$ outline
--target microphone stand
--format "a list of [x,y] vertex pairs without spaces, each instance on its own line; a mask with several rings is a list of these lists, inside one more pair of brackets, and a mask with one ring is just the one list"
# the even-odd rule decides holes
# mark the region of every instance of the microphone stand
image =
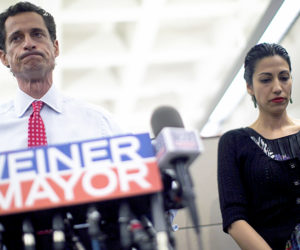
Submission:
[[184,204],[188,207],[192,221],[194,225],[197,237],[198,245],[200,250],[202,249],[202,245],[200,237],[199,222],[199,221],[196,204],[195,201],[195,195],[193,191],[192,179],[191,178],[188,171],[187,170],[186,159],[182,158],[183,159],[178,159],[174,161],[173,166],[174,164],[175,168],[176,175],[182,190],[182,195]]
[[156,193],[152,195],[151,196],[151,209],[154,226],[157,232],[156,233],[156,237],[157,249],[160,250],[169,250],[168,243],[168,236],[166,223],[164,214],[163,203],[162,194],[160,193]]

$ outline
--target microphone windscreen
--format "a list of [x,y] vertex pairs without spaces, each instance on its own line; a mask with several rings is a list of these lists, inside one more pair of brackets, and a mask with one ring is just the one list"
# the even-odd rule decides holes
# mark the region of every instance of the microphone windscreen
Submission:
[[184,125],[180,115],[178,111],[174,108],[170,106],[162,106],[155,109],[151,117],[151,123],[152,131],[155,137],[157,136],[164,127],[173,127],[184,128]]

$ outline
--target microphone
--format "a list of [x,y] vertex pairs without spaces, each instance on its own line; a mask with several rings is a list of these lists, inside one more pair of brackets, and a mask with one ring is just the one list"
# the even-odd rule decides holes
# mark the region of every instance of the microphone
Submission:
[[34,230],[31,221],[29,219],[25,219],[23,222],[22,226],[23,234],[24,249],[27,250],[35,250],[36,242],[35,244]]
[[141,221],[136,218],[132,218],[129,223],[129,229],[131,233],[132,237],[133,245],[137,247],[137,249],[144,250],[153,250],[154,248],[154,243],[153,241],[146,230],[141,222]]
[[69,212],[67,212],[66,215],[66,217],[64,221],[65,222],[65,226],[67,234],[67,237],[70,238],[71,243],[73,248],[71,249],[78,250],[85,250],[85,249],[84,245],[81,242],[79,237],[75,234],[74,229],[73,217],[71,213]]
[[203,146],[196,131],[192,130],[186,130],[180,115],[177,110],[172,107],[168,106],[163,106],[156,109],[153,113],[151,119],[151,125],[154,136],[156,137],[155,142],[155,146],[157,154],[156,156],[160,168],[167,169],[174,169],[174,165],[175,161],[181,160],[188,166],[198,157],[203,150]]
[[88,228],[88,232],[91,238],[92,249],[95,250],[106,250],[106,247],[104,243],[105,239],[105,234],[104,236],[100,228],[101,216],[100,212],[94,207],[90,207],[88,210],[87,215],[87,221],[89,226]]
[[53,230],[53,248],[56,250],[61,250],[65,249],[65,235],[64,231],[65,229],[64,225],[64,221],[61,215],[60,214],[56,214],[53,218],[52,224]]
[[156,235],[157,232],[154,227],[152,223],[147,216],[143,215],[141,217],[141,221],[145,229],[148,233],[150,235],[151,239],[154,239]]
[[3,234],[5,230],[5,229],[2,223],[0,223],[0,250],[7,250],[7,249],[3,242]]
[[131,234],[129,230],[129,222],[131,218],[131,214],[130,207],[127,201],[123,201],[120,203],[119,210],[119,216],[118,220],[120,228],[120,242],[122,249],[126,250],[130,249],[131,245],[132,245]]
[[[155,146],[157,161],[160,168],[163,171],[173,170],[181,190],[182,200],[183,206],[187,206],[197,234],[199,237],[199,220],[196,207],[192,181],[188,171],[188,168],[191,164],[200,154],[204,150],[196,131],[190,130],[186,130],[180,115],[177,110],[169,106],[163,106],[156,109],[152,114],[151,121],[152,130],[156,138],[155,141]],[[200,239],[198,238],[200,248]]]

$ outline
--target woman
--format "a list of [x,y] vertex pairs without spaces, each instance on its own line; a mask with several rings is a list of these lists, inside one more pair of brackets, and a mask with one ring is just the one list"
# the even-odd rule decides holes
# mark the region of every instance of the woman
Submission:
[[[300,121],[289,117],[286,110],[288,103],[292,103],[291,94],[292,83],[290,58],[285,49],[280,45],[263,43],[255,46],[249,51],[245,59],[245,69],[244,76],[247,86],[247,90],[259,112],[257,120],[248,127],[229,131],[220,138],[218,152],[218,179],[220,203],[223,220],[223,230],[231,235],[232,237],[242,249],[291,249],[291,235],[295,236],[300,231],[294,230],[300,220]],[[293,241],[294,246],[298,244]]]

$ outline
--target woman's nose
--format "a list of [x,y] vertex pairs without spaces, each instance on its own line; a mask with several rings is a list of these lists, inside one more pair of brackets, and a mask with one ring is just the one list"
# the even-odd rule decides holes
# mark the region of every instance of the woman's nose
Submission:
[[273,92],[277,94],[282,92],[282,88],[281,83],[279,80],[280,79],[275,79],[273,83]]

